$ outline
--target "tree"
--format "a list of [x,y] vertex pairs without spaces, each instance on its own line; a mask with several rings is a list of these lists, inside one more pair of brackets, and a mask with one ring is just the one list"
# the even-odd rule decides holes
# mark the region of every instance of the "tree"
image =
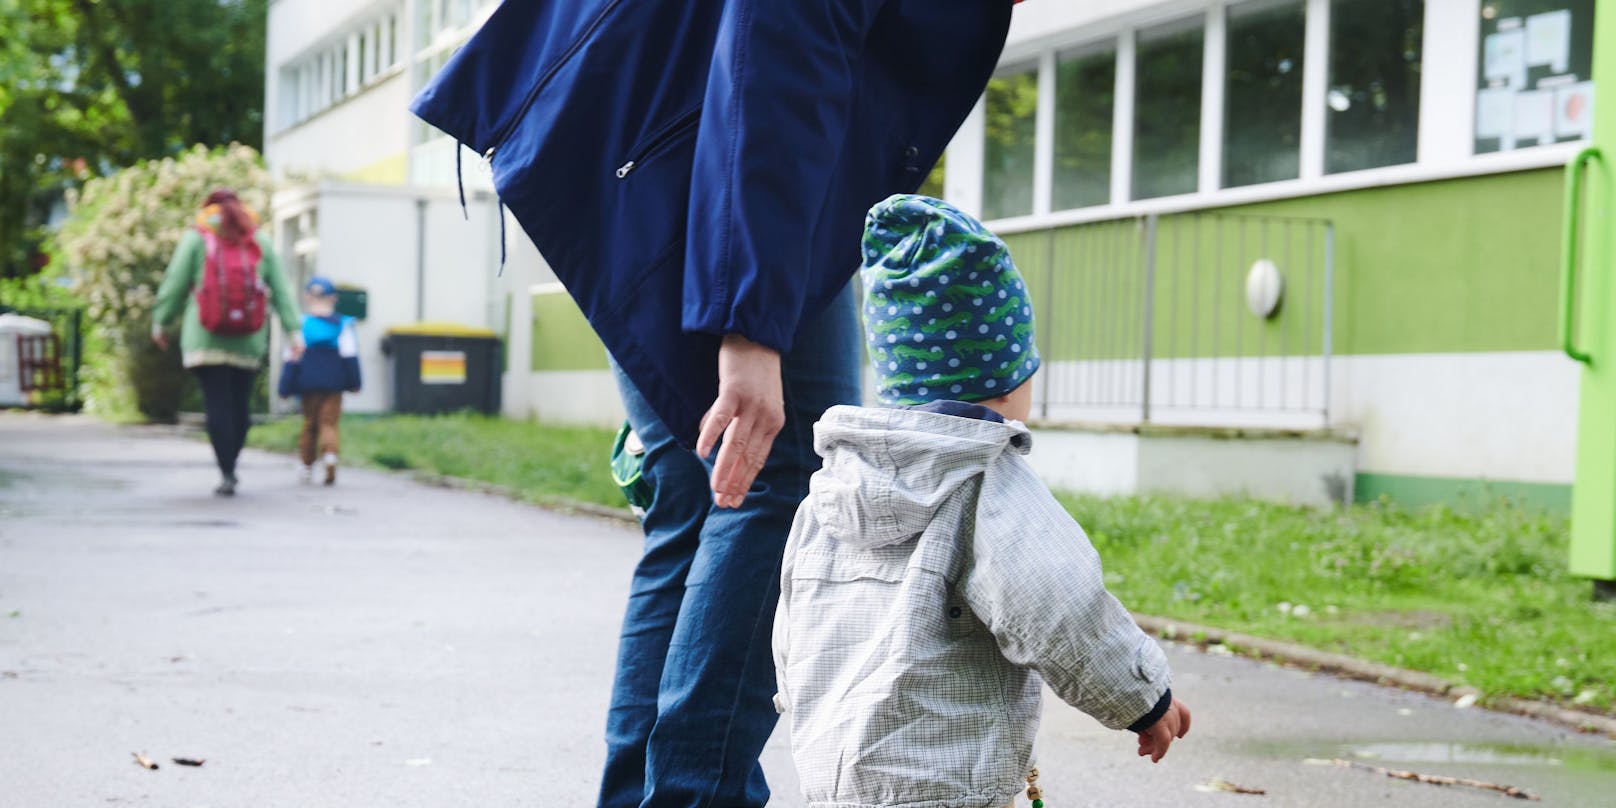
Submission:
[[156,350],[149,340],[155,293],[179,239],[207,193],[218,187],[234,188],[251,209],[265,210],[271,182],[258,151],[235,143],[228,148],[209,150],[197,145],[176,158],[146,161],[112,175],[87,181],[81,193],[69,193],[71,211],[56,237],[74,294],[86,304],[86,317],[109,355],[92,370],[88,404],[93,411],[134,409],[150,420],[172,421],[189,382],[172,353]]
[[46,215],[65,189],[143,159],[174,155],[194,144],[214,146],[235,142],[261,147],[267,0],[0,0],[0,277],[29,272]]

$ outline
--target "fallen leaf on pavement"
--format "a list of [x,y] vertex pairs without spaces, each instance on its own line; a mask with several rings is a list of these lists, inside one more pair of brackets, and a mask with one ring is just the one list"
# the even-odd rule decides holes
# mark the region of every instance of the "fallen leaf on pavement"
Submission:
[[136,763],[142,767],[151,770],[159,770],[159,765],[154,761],[140,753],[132,753]]
[[1266,795],[1265,789],[1253,788],[1239,785],[1223,779],[1214,777],[1206,783],[1194,786],[1196,790],[1207,793],[1225,792],[1230,793],[1256,795]]
[[181,758],[177,757],[172,759],[174,763],[183,766],[200,767],[204,765],[205,761],[204,759]]

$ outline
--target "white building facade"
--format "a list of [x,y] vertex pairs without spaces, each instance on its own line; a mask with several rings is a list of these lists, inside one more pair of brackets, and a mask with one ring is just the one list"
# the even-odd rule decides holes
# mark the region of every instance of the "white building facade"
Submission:
[[[497,4],[496,0],[275,0],[269,5],[266,78],[265,157],[278,183],[273,213],[277,243],[291,272],[299,281],[319,273],[340,286],[364,290],[369,309],[360,330],[367,385],[347,406],[356,411],[383,411],[392,407],[390,366],[381,344],[387,329],[417,322],[441,322],[494,330],[503,338],[509,368],[528,367],[531,341],[530,286],[553,279],[537,252],[512,220],[507,222],[502,270],[500,214],[486,165],[467,151],[464,167],[465,211],[457,187],[454,143],[409,114],[409,100],[485,20]],[[524,417],[533,413],[527,373],[509,373],[502,398],[506,413]]]
[[[1008,241],[1034,292],[1045,368],[1035,382],[1049,476],[1069,487],[1108,492],[1164,489],[1206,494],[1251,491],[1304,501],[1383,495],[1415,503],[1504,493],[1562,507],[1569,493],[1575,441],[1576,367],[1555,350],[1562,167],[1587,141],[1595,98],[1591,75],[1593,0],[1031,0],[1018,6],[999,72],[926,189],[981,217]],[[300,269],[368,285],[377,311],[490,326],[508,337],[507,413],[610,424],[621,418],[603,350],[518,228],[510,227],[512,261],[502,279],[495,274],[497,221],[482,161],[464,154],[473,221],[454,223],[455,144],[411,118],[406,102],[496,6],[494,0],[281,0],[271,3],[266,156],[282,178],[327,178],[281,198],[278,236]],[[333,216],[351,222],[361,246],[336,248]],[[392,215],[340,212],[370,194]]]

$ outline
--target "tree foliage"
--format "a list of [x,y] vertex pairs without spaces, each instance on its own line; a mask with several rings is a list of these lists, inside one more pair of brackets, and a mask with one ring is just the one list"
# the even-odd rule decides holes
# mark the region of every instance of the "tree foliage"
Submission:
[[219,187],[234,188],[251,209],[265,210],[271,180],[256,149],[235,144],[211,151],[198,145],[176,157],[142,162],[113,175],[88,181],[80,193],[69,193],[70,214],[55,238],[75,296],[84,301],[92,330],[107,348],[109,361],[91,375],[88,405],[94,411],[134,409],[149,420],[172,421],[189,383],[172,353],[157,351],[150,342],[151,312],[160,280],[181,236],[208,192]]
[[0,277],[28,272],[48,211],[64,189],[143,159],[174,155],[193,144],[215,146],[236,142],[261,147],[267,0],[0,0]]

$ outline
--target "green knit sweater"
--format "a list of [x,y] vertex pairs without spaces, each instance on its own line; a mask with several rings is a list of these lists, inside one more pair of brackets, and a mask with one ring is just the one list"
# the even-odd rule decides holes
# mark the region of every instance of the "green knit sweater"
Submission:
[[[256,371],[267,353],[269,318],[258,332],[244,335],[220,335],[207,331],[200,322],[195,293],[200,287],[205,258],[204,242],[200,233],[191,228],[182,237],[158,290],[153,313],[153,329],[171,333],[176,322],[183,316],[180,339],[183,365],[188,368],[210,365],[228,365]],[[301,316],[296,301],[283,273],[278,259],[264,233],[259,230],[256,239],[262,251],[259,273],[268,288],[269,306],[278,316],[281,328],[289,335],[300,326]]]

